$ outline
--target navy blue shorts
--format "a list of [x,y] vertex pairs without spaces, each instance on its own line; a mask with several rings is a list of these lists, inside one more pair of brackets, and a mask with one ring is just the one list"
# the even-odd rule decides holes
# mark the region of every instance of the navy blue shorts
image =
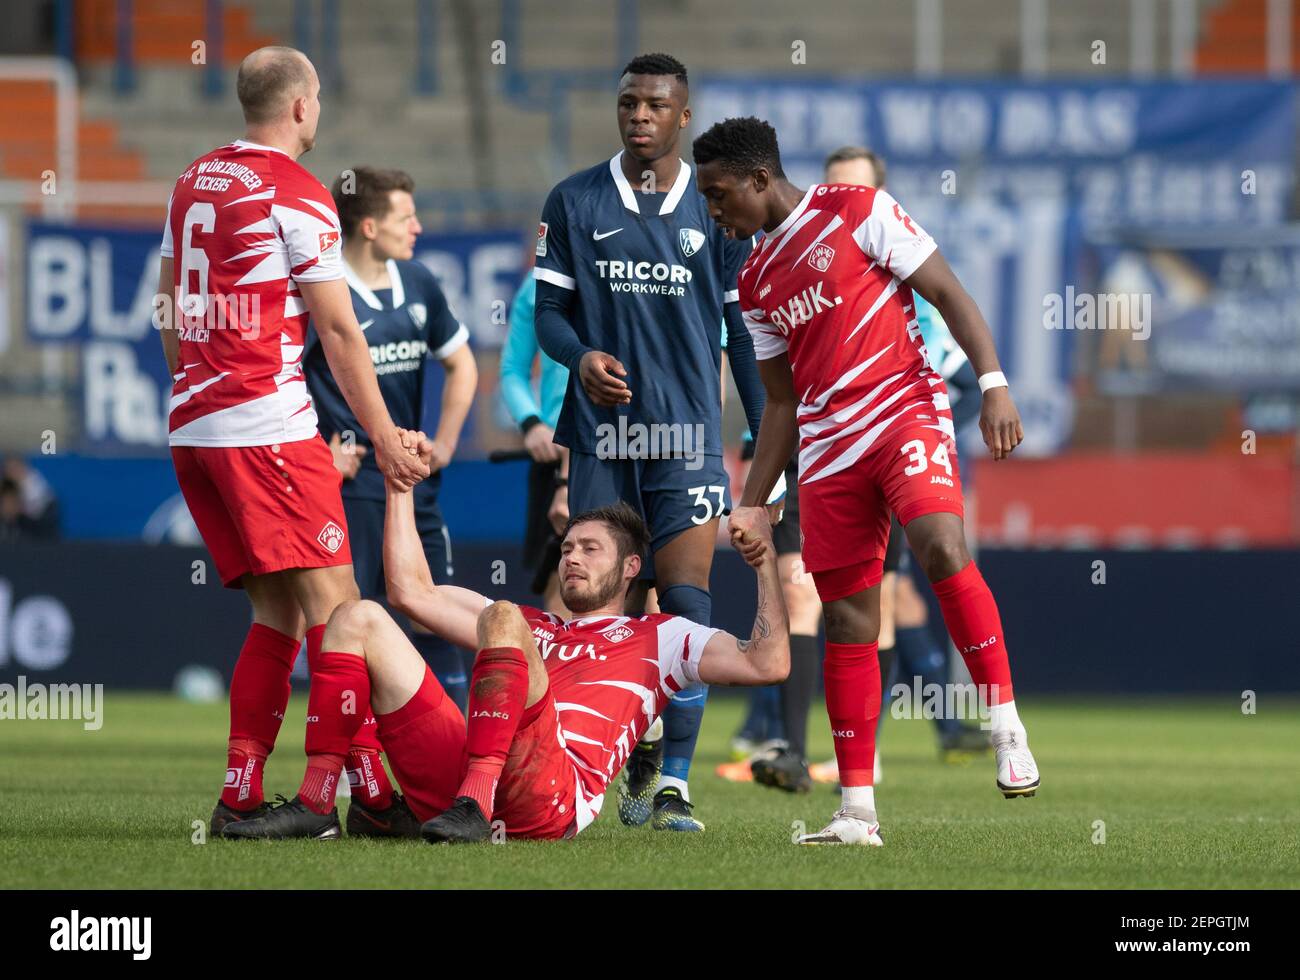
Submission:
[[640,577],[645,580],[654,578],[652,554],[684,531],[729,513],[731,506],[729,479],[720,456],[661,459],[601,459],[595,455],[574,451],[570,455],[569,492],[570,515],[625,500],[646,520],[651,536],[651,552]]
[[[343,504],[351,541],[354,572],[362,598],[383,599],[386,593],[382,556],[385,504],[383,500],[360,499],[343,496]],[[451,584],[453,576],[451,541],[437,502],[422,502],[417,499],[416,523],[433,580],[437,584]]]

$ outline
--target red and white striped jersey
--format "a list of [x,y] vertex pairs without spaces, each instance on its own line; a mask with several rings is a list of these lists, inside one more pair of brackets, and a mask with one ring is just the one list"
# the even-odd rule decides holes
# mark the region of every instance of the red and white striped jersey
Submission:
[[298,441],[316,436],[317,418],[300,368],[308,314],[296,282],[342,279],[340,220],[329,192],[312,174],[280,150],[239,140],[200,157],[177,180],[170,200],[161,248],[163,257],[173,257],[180,309],[178,327],[180,358],[170,403],[170,444],[174,446],[255,446]]
[[699,680],[698,665],[707,641],[719,631],[673,615],[655,614],[638,617],[594,617],[565,621],[538,608],[521,607],[547,669],[558,717],[558,739],[575,767],[579,784],[575,808],[579,832],[598,815],[607,789],[646,730],[661,713],[673,693]]
[[741,269],[738,285],[743,317],[753,337],[756,355],[762,361],[788,352],[799,406],[800,445],[799,458],[800,484],[806,484],[850,467],[865,455],[891,425],[912,423],[919,415],[952,437],[946,385],[927,360],[910,288],[903,283],[936,250],[936,243],[883,190],[853,185],[814,185],[780,226],[764,238]]

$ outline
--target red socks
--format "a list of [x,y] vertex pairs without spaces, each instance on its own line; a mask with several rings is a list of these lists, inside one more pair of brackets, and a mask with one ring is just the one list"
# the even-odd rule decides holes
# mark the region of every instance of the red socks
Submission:
[[878,644],[844,644],[827,642],[824,666],[826,700],[841,784],[846,787],[873,786],[876,731],[881,702],[881,682],[878,660]]
[[528,685],[528,663],[520,648],[499,647],[481,649],[476,659],[470,683],[469,712],[467,739],[468,770],[456,795],[473,797],[488,819],[492,818],[495,789],[526,704]]
[[290,674],[300,645],[298,640],[256,622],[250,628],[236,663],[230,686],[230,727],[227,773],[221,801],[235,810],[252,810],[263,802],[262,778],[265,761],[274,747],[290,695]]
[[932,584],[949,634],[964,660],[987,705],[992,706],[1014,700],[1009,663],[997,603],[973,560],[958,573]]
[[[345,767],[351,793],[366,807],[377,810],[387,809],[393,803],[394,791],[380,754],[382,750],[377,734],[377,722],[371,710],[368,695],[364,703],[358,702],[357,709],[362,715],[362,722],[346,754]],[[321,625],[307,631],[308,662],[313,681],[322,655],[321,648],[325,626]]]
[[320,652],[312,677],[308,704],[306,734],[307,771],[298,795],[311,810],[323,814],[332,811],[339,779],[351,745],[365,715],[369,713],[370,684],[365,659],[357,654],[337,652]]
[[369,809],[384,810],[393,804],[394,791],[381,758],[381,747],[377,734],[377,721],[367,705],[367,712],[360,728],[353,738],[346,760],[346,770],[352,796]]

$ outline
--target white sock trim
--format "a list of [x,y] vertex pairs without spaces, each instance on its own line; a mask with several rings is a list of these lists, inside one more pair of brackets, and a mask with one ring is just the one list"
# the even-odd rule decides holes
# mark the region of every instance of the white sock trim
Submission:
[[655,792],[657,793],[667,788],[675,788],[680,792],[682,797],[686,802],[690,802],[687,782],[676,777],[661,775]]
[[995,733],[1012,731],[1024,733],[1025,729],[1018,715],[1014,700],[989,707],[990,730]]
[[873,786],[841,787],[843,805],[855,811],[855,815],[864,815],[862,819],[876,820],[876,810]]

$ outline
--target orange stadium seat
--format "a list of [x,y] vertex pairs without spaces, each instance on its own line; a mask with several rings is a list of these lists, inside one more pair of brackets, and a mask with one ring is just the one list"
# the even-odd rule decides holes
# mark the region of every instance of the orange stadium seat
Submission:
[[[206,36],[206,18],[202,4],[193,4],[182,10],[168,0],[136,0],[133,4],[131,31],[134,60],[138,63],[159,65],[190,63],[192,41]],[[75,46],[78,60],[93,62],[109,61],[116,58],[117,0],[77,0],[75,23]],[[277,42],[274,38],[257,34],[253,29],[251,11],[245,4],[227,3],[223,5],[223,61],[233,63],[250,49]]]
[[[1268,18],[1267,9],[1268,0],[1229,0],[1208,11],[1202,22],[1202,30],[1195,61],[1197,72],[1209,74],[1259,74],[1267,71]],[[1300,65],[1300,13],[1292,2],[1292,69]]]

